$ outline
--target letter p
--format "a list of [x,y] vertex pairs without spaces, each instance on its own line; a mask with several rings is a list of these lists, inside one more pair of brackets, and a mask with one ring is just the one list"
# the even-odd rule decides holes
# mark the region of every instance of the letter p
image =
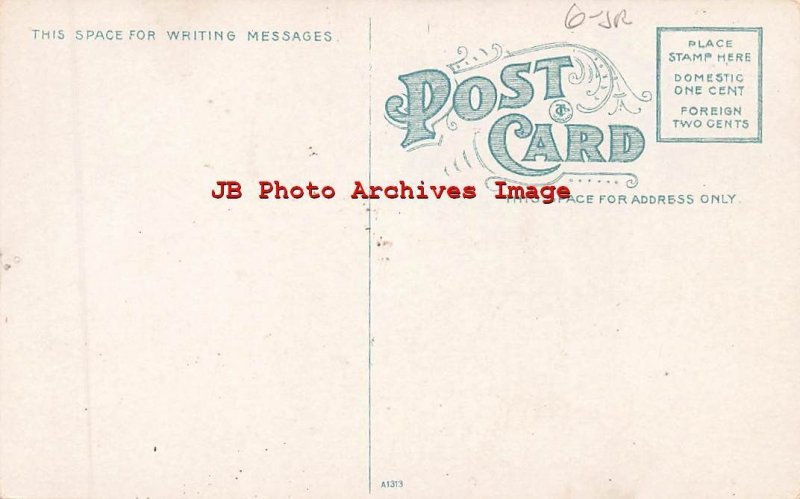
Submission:
[[446,74],[436,69],[429,69],[399,76],[399,80],[403,82],[406,87],[406,111],[401,110],[404,103],[403,97],[398,95],[391,96],[385,103],[385,111],[391,120],[406,127],[406,135],[401,145],[407,147],[418,141],[435,138],[436,134],[428,123],[444,106],[450,95],[451,86],[450,81]]

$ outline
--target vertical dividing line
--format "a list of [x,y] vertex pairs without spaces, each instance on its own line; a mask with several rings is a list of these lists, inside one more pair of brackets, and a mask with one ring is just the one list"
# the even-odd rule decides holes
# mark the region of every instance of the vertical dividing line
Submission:
[[[4,419],[4,413],[2,408],[4,404],[2,403],[3,395],[2,388],[3,384],[2,363],[0,363],[0,431],[2,431]],[[3,359],[3,338],[8,329],[7,322],[3,321],[4,326],[0,326],[0,359]],[[0,196],[0,263],[2,260],[2,253],[1,255],[2,245],[4,240],[2,236],[2,196]],[[0,137],[4,137],[5,130],[4,123],[4,114],[0,108]],[[3,450],[2,439],[0,439],[0,476],[3,476],[3,460],[2,462]],[[0,310],[5,310],[1,303],[3,295],[1,281],[0,283]],[[0,73],[2,73],[3,66],[2,51],[0,49]],[[2,177],[3,168],[0,166],[0,185],[4,185]],[[0,483],[0,497],[4,497],[2,490],[2,483]],[[4,147],[4,142],[0,139],[0,148]],[[2,39],[0,39],[0,47],[3,47]],[[1,159],[3,167],[6,163]],[[5,320],[7,321],[7,315]]]
[[[368,259],[368,493],[371,494],[372,476],[372,221],[371,198],[368,198]],[[371,187],[372,171],[372,59],[371,55],[372,41],[372,20],[370,16],[368,27],[369,53],[369,71],[368,88],[369,98],[368,121],[369,125],[368,146],[368,183]]]

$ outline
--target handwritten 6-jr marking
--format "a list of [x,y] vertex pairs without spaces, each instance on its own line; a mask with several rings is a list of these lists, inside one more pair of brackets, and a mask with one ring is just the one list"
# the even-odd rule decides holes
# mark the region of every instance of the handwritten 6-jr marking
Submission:
[[[633,23],[627,20],[627,13],[626,9],[622,9],[615,14],[612,22],[611,11],[603,10],[595,14],[588,14],[589,19],[599,19],[597,26],[607,29],[617,28],[621,25],[629,25]],[[584,24],[587,18],[587,14],[583,12],[574,2],[566,14],[564,25],[568,29],[574,29]]]

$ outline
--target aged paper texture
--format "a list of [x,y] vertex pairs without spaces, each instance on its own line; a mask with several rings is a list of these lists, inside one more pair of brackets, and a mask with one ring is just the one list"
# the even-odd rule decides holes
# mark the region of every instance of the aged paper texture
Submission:
[[7,0],[0,3],[0,498],[361,498],[365,497],[618,499],[736,498],[793,499],[800,495],[800,244],[799,223],[800,6],[794,1],[282,1],[81,1]]

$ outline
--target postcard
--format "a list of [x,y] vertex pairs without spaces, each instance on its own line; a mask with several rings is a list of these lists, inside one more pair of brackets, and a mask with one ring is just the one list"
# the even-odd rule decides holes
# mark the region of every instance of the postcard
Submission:
[[795,499],[800,493],[800,167],[800,5],[791,0],[563,1],[169,1],[11,0],[0,3],[0,497],[20,499],[213,498],[714,498]]

